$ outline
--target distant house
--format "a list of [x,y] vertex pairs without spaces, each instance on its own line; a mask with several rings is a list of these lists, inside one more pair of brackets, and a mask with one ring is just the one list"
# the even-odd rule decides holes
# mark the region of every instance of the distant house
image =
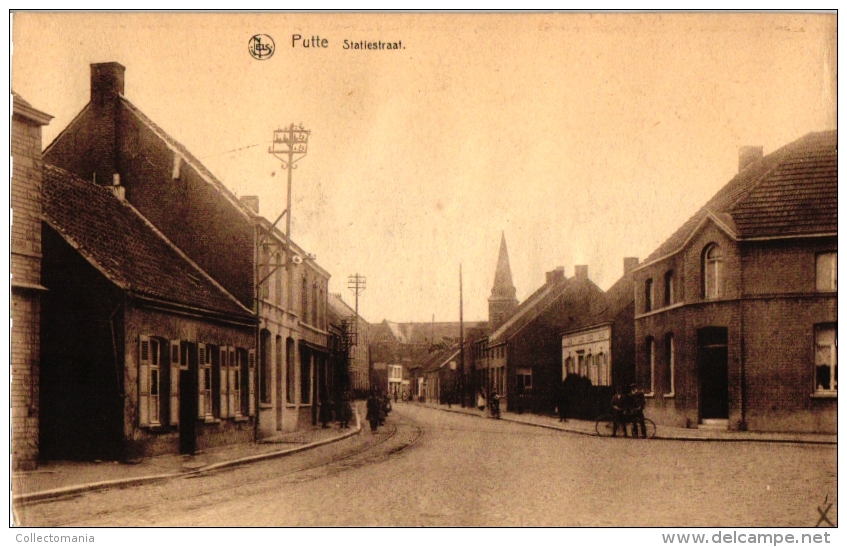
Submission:
[[260,318],[256,334],[259,361],[256,377],[258,434],[267,435],[316,423],[318,412],[318,391],[324,382],[329,356],[326,314],[329,273],[259,213],[259,201],[254,195],[239,198],[209,171],[193,154],[133,104],[125,95],[125,68],[117,62],[91,64],[90,69],[90,101],[45,150],[45,160],[99,186],[121,185],[127,200],[166,237],[235,298]]
[[837,386],[837,132],[812,133],[763,157],[761,148],[742,148],[738,174],[635,270],[635,308],[636,364],[638,382],[648,390],[648,413],[656,422],[684,426],[765,431],[836,432]]
[[547,281],[520,305],[505,322],[489,334],[485,350],[485,358],[481,381],[483,388],[505,396],[506,410],[546,412],[555,410],[555,397],[562,380],[561,333],[568,330],[585,317],[595,315],[604,307],[604,292],[589,279],[587,266],[576,266],[575,277],[566,278],[562,267],[547,273]]
[[41,295],[46,291],[41,281],[42,151],[42,128],[53,117],[34,108],[20,96],[13,93],[13,106],[11,124],[11,141],[12,169],[10,199],[12,214],[10,245],[11,299],[10,376],[11,454],[13,470],[33,469],[39,456],[39,384]]
[[[409,389],[414,393],[418,391],[414,385],[414,378],[410,378],[410,371],[428,359],[435,352],[457,345],[460,335],[460,322],[415,322],[399,323],[385,320],[371,328],[370,347],[372,385],[391,393],[398,388],[401,394]],[[480,322],[467,322],[463,326],[470,331],[480,327]]]
[[165,453],[189,453],[211,446],[252,440],[255,415],[255,315],[172,243],[123,197],[123,186],[103,187],[47,164],[43,169],[43,257],[42,282],[47,290],[43,296],[41,330],[41,457],[47,459],[97,459],[120,460]]
[[[624,275],[604,293],[605,306],[597,313],[580,317],[574,326],[561,335],[562,349],[562,379],[565,383],[567,415],[572,417],[591,419],[608,410],[616,386],[626,387],[635,380],[634,284],[633,271],[638,264],[638,258],[624,258]],[[583,378],[584,382],[569,382],[568,378]]]
[[328,306],[330,326],[338,329],[338,335],[343,337],[346,332],[350,346],[346,349],[347,387],[358,396],[365,396],[370,388],[369,373],[369,336],[370,326],[361,316],[357,316],[355,310],[345,303],[340,294],[329,293]]

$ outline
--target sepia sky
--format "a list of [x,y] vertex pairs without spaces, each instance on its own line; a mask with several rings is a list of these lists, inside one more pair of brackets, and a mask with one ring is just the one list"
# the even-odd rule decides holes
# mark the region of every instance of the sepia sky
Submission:
[[[126,97],[184,145],[236,194],[260,196],[260,212],[273,221],[285,207],[286,174],[268,150],[274,128],[296,121],[312,130],[308,154],[294,171],[292,237],[332,274],[329,288],[351,302],[346,275],[358,272],[368,277],[359,310],[368,321],[458,321],[458,268],[463,263],[465,320],[485,320],[501,233],[505,232],[518,299],[523,300],[544,282],[544,272],[561,265],[570,277],[575,264],[588,264],[590,278],[605,290],[621,276],[624,256],[646,257],[737,172],[739,145],[762,145],[766,154],[809,132],[835,128],[835,15],[802,14],[222,14],[16,13],[13,22],[12,88],[37,108],[56,117],[44,131],[45,147],[89,101],[89,63],[116,61],[126,66]],[[247,52],[251,35],[269,34],[277,45],[273,57],[257,62]],[[399,50],[344,50],[344,40],[402,42]],[[292,46],[292,34],[327,39],[327,48]]]

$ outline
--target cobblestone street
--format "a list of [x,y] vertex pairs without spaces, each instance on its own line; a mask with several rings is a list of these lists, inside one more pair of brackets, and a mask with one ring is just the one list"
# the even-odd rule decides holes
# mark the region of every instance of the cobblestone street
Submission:
[[18,507],[21,524],[36,526],[398,526],[813,526],[825,497],[835,503],[828,517],[837,524],[836,447],[800,444],[651,441],[589,437],[500,421],[486,420],[414,405],[397,404],[384,428],[299,454],[191,478],[179,478],[150,485],[88,493],[71,498]]

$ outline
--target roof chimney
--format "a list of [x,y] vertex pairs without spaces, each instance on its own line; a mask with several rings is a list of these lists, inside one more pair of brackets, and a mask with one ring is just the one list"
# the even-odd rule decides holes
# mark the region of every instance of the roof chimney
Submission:
[[632,271],[638,266],[639,262],[638,257],[625,257],[623,262],[624,266],[624,274],[630,273]]
[[588,265],[575,265],[574,270],[574,274],[576,279],[581,280],[588,280]]
[[259,213],[259,197],[254,195],[249,195],[247,196],[242,196],[240,199],[241,203],[250,209],[257,214]]
[[550,283],[562,280],[565,278],[564,271],[564,266],[560,266],[549,272],[546,272],[546,282]]
[[125,67],[118,63],[114,62],[98,63],[90,65],[91,73],[91,103],[97,106],[103,106],[112,103],[117,99],[118,95],[123,95],[124,91],[124,79]]
[[743,146],[739,148],[739,172],[743,171],[748,166],[763,158],[763,146]]

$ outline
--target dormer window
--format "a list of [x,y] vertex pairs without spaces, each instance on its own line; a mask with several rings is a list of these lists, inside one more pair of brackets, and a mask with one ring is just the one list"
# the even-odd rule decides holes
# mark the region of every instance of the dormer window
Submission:
[[710,299],[720,298],[722,292],[720,289],[723,278],[722,266],[723,262],[723,257],[721,249],[717,244],[713,243],[706,247],[703,253],[703,298]]

